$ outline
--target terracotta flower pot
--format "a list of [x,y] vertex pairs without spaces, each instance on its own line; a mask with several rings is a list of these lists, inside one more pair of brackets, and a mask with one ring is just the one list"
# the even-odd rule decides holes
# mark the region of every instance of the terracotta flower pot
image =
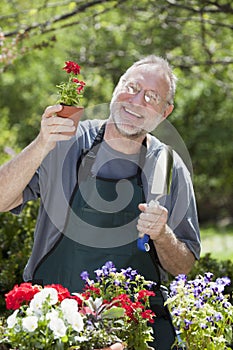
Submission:
[[60,117],[73,119],[75,127],[75,131],[73,132],[67,132],[61,134],[68,135],[75,135],[77,128],[79,122],[82,116],[84,111],[84,107],[78,107],[74,106],[62,105],[63,107],[61,111],[57,112],[57,115]]

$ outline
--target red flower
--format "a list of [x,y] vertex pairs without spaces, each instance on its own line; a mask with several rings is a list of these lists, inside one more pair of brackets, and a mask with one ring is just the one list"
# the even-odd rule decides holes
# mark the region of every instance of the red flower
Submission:
[[68,82],[61,82],[60,84],[56,85],[58,89],[59,97],[57,101],[57,103],[68,105],[79,105],[80,101],[83,96],[84,88],[86,84],[84,81],[78,79],[78,75],[80,74],[81,68],[78,63],[71,61],[66,61],[63,70],[70,74],[68,80]]
[[83,81],[79,81],[79,84],[83,87],[87,84]]
[[141,313],[142,318],[147,319],[149,319],[147,320],[151,323],[155,323],[154,322],[155,313],[151,310],[146,310]]
[[70,295],[70,299],[73,299],[77,301],[79,307],[83,306],[83,300],[76,295],[72,295],[71,297]]
[[99,296],[101,295],[100,290],[99,288],[92,286],[86,285],[85,287],[85,291],[86,292],[82,293],[82,296],[86,299],[87,299],[92,295],[94,294],[95,296]]
[[66,70],[67,73],[71,73],[72,72],[76,75],[80,74],[80,71],[81,67],[76,63],[72,61],[66,61],[65,64],[66,62],[66,66],[62,69]]
[[126,314],[130,319],[130,320],[135,322],[137,323],[138,321],[134,314],[135,314],[135,310],[140,309],[144,310],[144,306],[138,301],[136,302],[132,302],[129,297],[129,296],[125,294],[122,294],[114,298],[113,299],[115,305],[124,308]]
[[145,290],[141,290],[138,292],[138,296],[137,299],[139,300],[143,300],[145,302],[147,298],[147,297],[151,296],[155,296],[155,293],[152,291]]
[[85,84],[83,81],[80,81],[79,84],[80,84],[77,88],[77,92],[79,95],[84,88]]
[[7,309],[11,309],[14,310],[19,309],[21,305],[25,304],[29,304],[29,302],[33,299],[34,295],[38,293],[40,290],[38,286],[34,286],[30,283],[23,283],[19,285],[21,286],[15,285],[14,287],[10,292],[5,295],[6,299],[6,305]]
[[79,79],[75,78],[72,79],[73,82],[78,84],[78,86],[76,90],[79,95],[84,88],[86,84],[84,81],[80,81]]

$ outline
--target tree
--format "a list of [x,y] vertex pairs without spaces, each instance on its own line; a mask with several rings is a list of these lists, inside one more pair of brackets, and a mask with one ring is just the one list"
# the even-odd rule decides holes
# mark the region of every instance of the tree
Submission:
[[[103,21],[116,19],[119,25],[118,30],[126,30],[146,48],[152,43],[165,41],[164,46],[169,53],[170,60],[174,61],[174,65],[184,68],[191,68],[195,65],[214,65],[218,64],[228,65],[233,63],[230,50],[232,42],[228,39],[232,29],[232,20],[233,8],[230,1],[201,1],[197,0],[189,1],[158,1],[144,0],[138,3],[127,0],[120,0],[66,1],[62,3],[52,0],[46,0],[41,4],[34,0],[27,4],[21,0],[16,0],[17,7],[14,2],[2,2],[2,13],[6,12],[1,18],[4,31],[1,36],[4,55],[0,58],[6,66],[18,55],[24,55],[30,50],[47,47],[57,38],[52,34],[70,27],[80,27],[82,32],[87,24],[89,30],[92,23],[96,32],[103,28],[108,30],[117,23]],[[159,29],[160,33],[159,38],[152,38],[153,34]],[[221,52],[216,50],[219,43],[223,44]],[[133,12],[135,21],[127,17]],[[181,51],[171,51],[179,45]],[[168,40],[168,36],[172,36],[172,40]],[[6,40],[6,47],[3,46]],[[117,13],[121,16],[113,15]],[[180,52],[182,55],[177,56]]]

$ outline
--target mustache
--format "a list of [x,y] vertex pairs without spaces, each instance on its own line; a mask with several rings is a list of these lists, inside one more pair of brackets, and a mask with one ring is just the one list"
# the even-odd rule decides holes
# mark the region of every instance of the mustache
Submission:
[[134,104],[123,101],[124,102],[119,102],[112,99],[110,106],[116,108],[123,108],[127,110],[131,111],[136,114],[143,118],[147,118],[145,117],[150,116],[151,116],[153,113],[155,117],[158,115],[160,115],[160,113],[151,110],[151,108],[137,104]]

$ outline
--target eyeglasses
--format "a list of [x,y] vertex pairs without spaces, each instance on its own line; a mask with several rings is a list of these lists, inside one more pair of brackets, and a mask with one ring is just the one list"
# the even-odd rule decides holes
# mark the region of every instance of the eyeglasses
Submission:
[[[168,101],[165,101],[159,94],[152,90],[144,90],[144,98],[145,102],[149,104],[154,107],[160,104],[161,101],[168,103]],[[139,93],[143,90],[139,83],[133,82],[126,82],[126,80],[123,89],[126,90],[127,93],[131,95],[135,95]]]

